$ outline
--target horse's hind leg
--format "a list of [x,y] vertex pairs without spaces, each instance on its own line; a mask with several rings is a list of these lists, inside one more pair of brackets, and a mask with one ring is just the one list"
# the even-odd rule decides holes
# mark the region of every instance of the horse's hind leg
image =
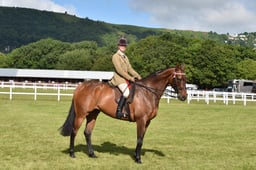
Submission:
[[70,151],[70,156],[73,158],[75,158],[74,149],[74,143],[77,132],[81,125],[83,121],[83,118],[78,118],[76,117],[74,122],[74,126],[72,130],[72,132],[70,136],[70,148],[69,153]]
[[76,134],[75,133],[73,129],[72,132],[70,136],[70,147],[69,151],[70,157],[75,158],[74,149],[74,142]]
[[88,153],[89,157],[91,157],[96,158],[96,154],[95,156],[91,140],[92,131],[95,125],[97,117],[99,113],[99,111],[97,110],[95,110],[89,114],[86,118],[87,120],[86,127],[84,131],[84,133],[88,149]]

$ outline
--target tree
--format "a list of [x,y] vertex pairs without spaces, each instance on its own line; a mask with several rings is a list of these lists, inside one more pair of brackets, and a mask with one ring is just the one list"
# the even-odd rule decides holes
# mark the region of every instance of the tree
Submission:
[[256,69],[255,71],[256,65],[256,61],[251,59],[246,59],[242,61],[238,63],[237,62],[238,76],[238,77],[236,78],[241,79],[256,80]]
[[112,57],[114,53],[115,53],[117,49],[116,45],[112,45],[112,46],[105,47],[101,47],[97,49],[96,54],[94,65],[92,66],[91,70],[102,71],[114,71],[114,68],[112,62]]
[[8,67],[8,60],[7,56],[2,53],[0,53],[0,68],[4,68]]
[[57,64],[56,65],[56,69],[71,70],[90,70],[94,62],[93,57],[89,51],[85,49],[77,49],[66,53],[59,57],[59,60]]
[[191,70],[195,72],[192,73],[192,78],[194,82],[200,86],[200,88],[212,88],[218,86],[223,86],[229,78],[234,76],[236,72],[234,55],[232,50],[229,49],[228,46],[224,45],[220,45],[218,44],[214,41],[208,40],[203,40],[205,41],[200,41],[197,45],[192,43],[189,49],[189,52],[192,56],[191,61],[194,68]]
[[90,70],[94,64],[96,56],[96,52],[98,47],[96,43],[91,41],[83,41],[81,42],[70,44],[71,45],[71,49],[63,54],[59,56],[59,59],[57,63],[55,68],[58,69],[80,70]]
[[[215,41],[202,39],[188,38],[170,33],[166,33],[162,35],[149,36],[135,43],[131,43],[127,48],[126,54],[127,54],[133,67],[144,77],[159,70],[169,67],[175,66],[177,63],[182,64],[184,63],[186,68],[187,82],[199,85],[200,88],[209,89],[216,87],[224,86],[228,80],[241,78],[248,79],[255,79],[255,71],[256,54],[252,48],[218,43]],[[117,51],[116,44],[114,44],[102,47],[98,47],[98,43],[91,41],[85,41],[74,43],[68,43],[50,39],[44,39],[16,49],[7,55],[0,54],[0,67],[47,69],[91,70],[108,71],[113,71],[113,66],[111,61],[112,55]]]
[[55,40],[51,39],[44,39],[37,42],[29,44],[30,45],[23,46],[19,48],[14,50],[7,56],[11,58],[11,60],[10,67],[17,68],[23,68],[44,69],[53,69],[58,60],[58,57],[70,49],[70,44]]
[[146,38],[141,40],[137,43],[133,44],[127,49],[127,53],[130,57],[131,58],[131,62],[134,66],[135,69],[139,71],[142,76],[145,76],[158,70],[166,68],[171,66],[175,66],[177,63],[181,64],[185,62],[186,58],[186,51],[183,45],[186,44],[185,40],[180,41],[180,39],[175,36],[170,34],[166,35],[158,36],[150,36]]

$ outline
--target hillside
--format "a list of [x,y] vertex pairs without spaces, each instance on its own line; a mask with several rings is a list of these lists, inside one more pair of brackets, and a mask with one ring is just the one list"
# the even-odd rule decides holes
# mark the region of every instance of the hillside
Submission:
[[[39,40],[47,38],[51,38],[66,42],[78,42],[86,40],[95,41],[100,46],[104,46],[113,45],[119,37],[125,35],[130,43],[134,41],[137,41],[150,35],[160,35],[158,34],[169,32],[191,38],[209,39],[214,40],[220,43],[228,42],[229,43],[237,43],[229,40],[228,35],[224,34],[220,35],[213,32],[199,32],[189,31],[173,30],[141,27],[129,25],[122,25],[112,24],[101,21],[95,21],[88,18],[81,18],[65,13],[57,13],[24,8],[8,7],[0,7],[0,52],[8,53],[14,49]],[[244,45],[252,46],[250,42],[239,41],[238,43]],[[250,35],[250,40],[255,40],[255,34]]]
[[133,26],[127,26],[110,24],[103,22],[90,20],[89,18],[84,18],[84,19],[74,16],[62,13],[58,13],[21,8],[9,7],[0,7],[0,50],[3,52],[7,52],[26,44],[37,41],[41,39],[47,38],[51,38],[67,42],[77,42],[85,40],[96,41],[100,46],[105,45],[110,43],[108,42],[116,42],[117,38],[124,35],[129,37],[130,41],[132,41],[143,38],[149,35],[159,34],[160,30],[156,29],[145,28]]

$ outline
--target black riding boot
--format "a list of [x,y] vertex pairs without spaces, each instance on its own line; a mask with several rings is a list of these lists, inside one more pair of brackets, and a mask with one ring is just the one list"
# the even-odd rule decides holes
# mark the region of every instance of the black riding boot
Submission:
[[116,113],[117,118],[119,119],[123,117],[125,118],[126,116],[126,114],[122,113],[122,110],[124,105],[126,101],[126,98],[123,96],[121,96],[119,101],[118,104],[117,108]]

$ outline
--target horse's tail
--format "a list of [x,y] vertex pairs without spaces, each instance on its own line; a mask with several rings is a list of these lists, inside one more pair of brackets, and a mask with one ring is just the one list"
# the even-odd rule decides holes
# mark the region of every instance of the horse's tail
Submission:
[[72,132],[73,128],[73,124],[75,117],[74,102],[73,98],[72,100],[72,103],[70,107],[69,113],[66,119],[66,120],[63,125],[59,128],[60,132],[61,135],[66,136],[70,136]]

